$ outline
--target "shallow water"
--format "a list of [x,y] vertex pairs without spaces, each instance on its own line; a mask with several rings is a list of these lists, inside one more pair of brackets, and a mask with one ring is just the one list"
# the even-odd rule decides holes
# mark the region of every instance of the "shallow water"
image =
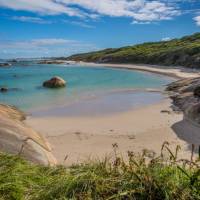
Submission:
[[[143,102],[142,99],[146,99],[145,102],[146,102],[162,98],[158,95],[150,95],[146,94],[141,96],[141,92],[139,92],[137,97],[137,92],[131,92],[135,94],[130,97],[130,91],[136,89],[153,88],[157,89],[163,87],[173,79],[165,76],[157,75],[150,73],[127,70],[98,67],[92,67],[73,65],[42,65],[36,64],[22,65],[18,64],[9,68],[0,68],[0,87],[5,86],[9,88],[13,88],[14,89],[5,93],[0,93],[0,102],[11,104],[16,106],[28,112],[33,112],[45,109],[54,108],[65,105],[74,105],[75,102],[77,107],[83,106],[87,110],[93,110],[98,113],[98,110],[92,109],[93,104],[93,108],[101,106],[101,103],[97,101],[98,97],[100,102],[102,100],[102,106],[106,102],[110,102],[104,110],[114,111],[116,107],[120,107],[120,110],[137,104]],[[53,76],[60,76],[67,81],[67,87],[60,89],[47,89],[42,87],[42,82],[49,79]],[[124,99],[120,103],[120,97],[122,100],[122,95]],[[125,106],[118,106],[122,104],[128,104]],[[91,102],[92,98],[96,100],[92,103]],[[88,102],[88,98],[90,103],[83,103],[84,101]],[[111,94],[114,90],[115,95]],[[123,91],[131,90],[127,92],[123,92]],[[128,97],[128,101],[124,100]],[[119,101],[116,103],[117,98]],[[72,114],[72,111],[68,112]]]
[[88,99],[84,99],[83,101],[77,102],[72,102],[71,104],[60,106],[56,106],[52,108],[40,109],[42,110],[36,111],[32,111],[31,115],[35,117],[56,117],[56,116],[60,117],[64,116],[71,117],[80,117],[84,116],[90,117],[106,115],[118,113],[129,111],[131,109],[132,109],[146,105],[153,104],[159,102],[163,99],[163,95],[159,93],[149,92],[129,92],[125,91],[127,92],[117,92],[111,93],[94,98]]

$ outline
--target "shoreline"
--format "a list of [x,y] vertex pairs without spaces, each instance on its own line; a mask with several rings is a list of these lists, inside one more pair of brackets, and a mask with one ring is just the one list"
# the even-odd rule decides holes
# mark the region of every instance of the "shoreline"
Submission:
[[42,108],[37,110],[28,110],[28,117],[38,118],[51,117],[77,117],[86,116],[84,117],[93,116],[102,116],[100,117],[107,116],[126,112],[129,110],[133,110],[138,108],[156,104],[160,102],[167,97],[163,89],[156,89],[150,88],[142,89],[134,89],[116,90],[112,91],[99,95],[95,96],[91,96],[87,98],[78,101],[74,101],[70,103],[61,105]]
[[[190,158],[191,154],[191,145],[199,143],[198,136],[199,128],[183,119],[183,113],[179,114],[172,111],[171,106],[171,101],[168,97],[165,99],[158,103],[138,107],[125,112],[114,113],[110,115],[101,116],[61,116],[29,117],[26,121],[26,123],[38,131],[44,134],[48,141],[52,144],[53,152],[59,163],[62,164],[66,156],[68,157],[64,164],[69,165],[89,159],[100,159],[113,152],[112,144],[117,143],[120,151],[122,155],[126,155],[127,151],[140,152],[145,148],[158,154],[162,145],[167,140],[175,151],[176,146],[179,145],[183,148],[180,155],[181,158]],[[108,67],[120,69],[125,69],[143,71],[172,77],[177,79],[198,77],[200,75],[191,72],[181,71],[184,69],[164,69],[156,67],[115,64],[105,64],[83,63],[79,63],[80,65]]]
[[177,67],[171,68],[167,66],[154,65],[142,64],[117,64],[105,63],[101,63],[83,62],[82,61],[77,64],[91,66],[107,67],[117,69],[123,69],[140,71],[153,73],[162,75],[167,76],[178,79],[185,78],[192,78],[199,77],[200,75],[200,70],[194,69],[190,69],[182,67]]

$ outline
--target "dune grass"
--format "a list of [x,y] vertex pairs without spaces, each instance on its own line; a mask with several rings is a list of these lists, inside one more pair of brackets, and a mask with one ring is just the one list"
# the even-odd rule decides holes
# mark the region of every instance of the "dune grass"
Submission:
[[17,156],[10,155],[3,153],[0,154],[0,200],[65,200],[69,199],[88,200],[92,199],[97,200],[109,200],[116,199],[125,200],[129,199],[144,200],[163,200],[167,199],[194,200],[200,200],[200,163],[199,159],[183,160],[178,159],[179,146],[173,154],[166,143],[162,147],[161,153],[157,158],[154,153],[145,150],[140,154],[135,154],[132,152],[128,152],[128,161],[125,162],[118,152],[116,143],[113,146],[115,154],[115,158],[111,160],[107,158],[101,161],[97,160],[71,166],[71,167],[58,166],[54,167],[46,167],[30,163]]

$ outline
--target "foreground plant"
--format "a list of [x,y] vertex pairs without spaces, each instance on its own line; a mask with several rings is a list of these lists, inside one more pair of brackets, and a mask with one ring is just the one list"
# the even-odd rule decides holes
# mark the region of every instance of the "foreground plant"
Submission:
[[[71,166],[67,168],[63,166],[51,167],[45,167],[29,163],[18,157],[0,153],[0,200],[53,200],[82,199],[87,200],[92,199],[97,200],[126,199],[147,200],[145,199],[160,200],[169,199],[192,200],[200,200],[200,159],[195,160],[192,152],[191,160],[179,160],[178,157],[179,146],[174,153],[170,150],[166,142],[162,148],[160,156],[156,157],[154,153],[145,150],[140,154],[135,154],[132,152],[128,152],[128,160],[125,162],[118,152],[118,148],[117,143],[113,145],[115,156],[113,160],[106,158],[101,161],[89,161],[85,163]],[[166,158],[166,151],[168,156]]]

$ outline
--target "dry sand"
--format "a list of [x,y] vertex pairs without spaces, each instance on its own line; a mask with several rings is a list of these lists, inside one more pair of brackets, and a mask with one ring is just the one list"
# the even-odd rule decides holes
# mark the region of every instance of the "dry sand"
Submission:
[[79,65],[88,66],[107,67],[119,69],[126,69],[133,70],[150,72],[158,74],[165,75],[176,78],[190,78],[199,77],[200,75],[200,71],[195,69],[188,69],[181,67],[172,67],[174,68],[163,66],[151,65],[133,64],[113,64],[105,63],[101,64],[93,63],[80,62]]
[[[159,153],[163,142],[168,141],[172,149],[175,149],[176,145],[180,145],[182,147],[182,151],[179,157],[186,158],[190,157],[190,149],[192,142],[197,144],[200,142],[199,129],[182,120],[183,115],[172,112],[170,106],[171,102],[167,99],[158,104],[146,106],[142,108],[138,108],[127,112],[103,116],[91,117],[56,117],[34,118],[32,117],[27,120],[27,123],[37,130],[44,134],[52,145],[54,154],[60,163],[63,163],[65,157],[68,157],[64,164],[68,165],[75,163],[84,161],[90,158],[102,158],[106,155],[110,155],[113,151],[112,144],[117,143],[119,147],[119,151],[124,154],[128,151],[141,152],[144,148]],[[167,110],[171,113],[163,113],[162,110]]]

